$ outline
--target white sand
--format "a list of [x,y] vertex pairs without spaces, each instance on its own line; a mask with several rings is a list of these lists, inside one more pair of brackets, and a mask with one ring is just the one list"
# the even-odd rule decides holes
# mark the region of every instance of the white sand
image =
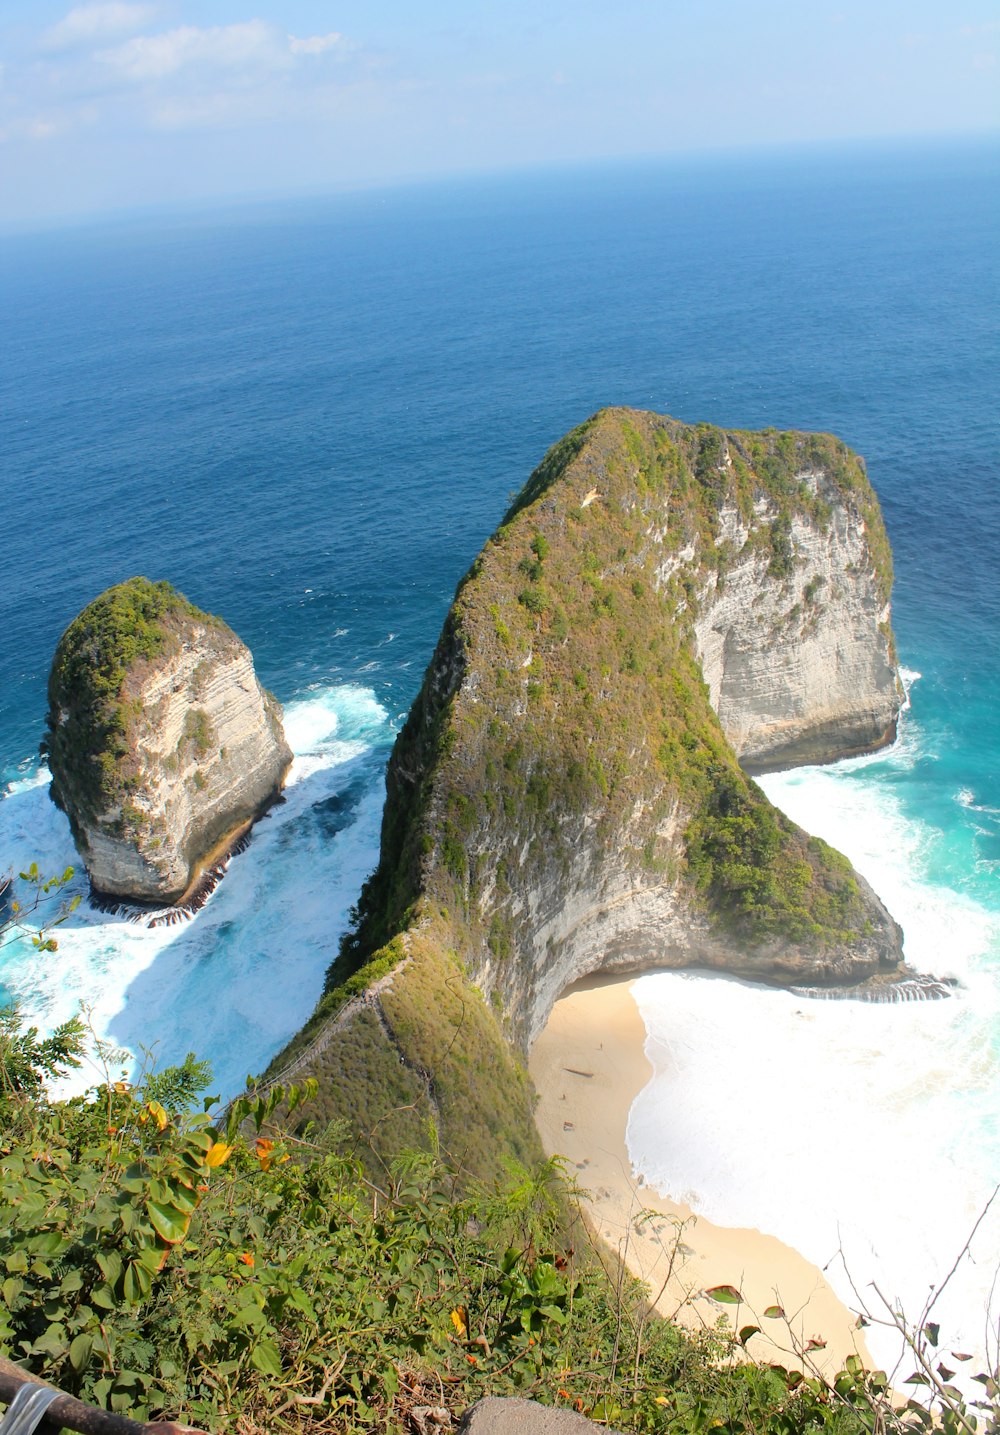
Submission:
[[[854,1351],[871,1365],[855,1316],[844,1307],[819,1270],[777,1239],[757,1231],[716,1227],[686,1206],[671,1201],[636,1183],[626,1150],[625,1135],[631,1104],[653,1071],[644,1055],[645,1028],[627,981],[588,980],[573,987],[560,999],[531,1054],[529,1067],[541,1097],[535,1118],[547,1153],[561,1155],[587,1195],[584,1205],[595,1228],[649,1287],[660,1312],[690,1326],[715,1326],[723,1316],[735,1330],[756,1324],[762,1331],[748,1340],[751,1357],[832,1375]],[[743,1295],[743,1303],[726,1305],[704,1296],[705,1289],[731,1284]],[[764,1317],[764,1310],[780,1305],[785,1317]],[[813,1340],[824,1344],[806,1354]]]

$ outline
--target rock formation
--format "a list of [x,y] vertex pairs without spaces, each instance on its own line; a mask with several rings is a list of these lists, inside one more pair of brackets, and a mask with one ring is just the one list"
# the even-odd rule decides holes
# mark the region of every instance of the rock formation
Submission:
[[[726,736],[745,770],[756,772],[809,763],[823,763],[877,748],[894,739],[901,694],[890,633],[887,583],[872,547],[872,512],[857,500],[866,490],[843,489],[821,466],[794,475],[814,501],[785,514],[783,497],[758,496],[749,512],[728,501],[720,507],[717,549],[725,553],[725,564],[705,577],[694,622],[695,647],[712,703]],[[873,536],[885,562],[884,536],[878,523]],[[776,536],[783,556],[777,563],[773,546]],[[766,545],[753,540],[762,531],[769,536]],[[734,463],[727,447],[725,465]],[[846,463],[841,477],[852,475]]]
[[49,682],[48,730],[44,744],[52,774],[52,798],[66,812],[96,895],[158,906],[186,901],[204,866],[228,848],[278,796],[292,758],[282,730],[280,704],[257,682],[250,651],[221,620],[201,612],[167,584],[136,577],[103,593],[70,624],[57,646]]
[[463,1023],[483,994],[517,1053],[529,1047],[563,988],[588,973],[697,965],[779,983],[854,983],[901,974],[901,931],[849,861],[775,810],[738,761],[757,768],[844,756],[891,741],[901,698],[889,621],[891,557],[876,500],[857,456],[827,435],[729,432],[620,408],[601,412],[551,449],[460,586],[424,683],[389,763],[380,863],[359,901],[360,920],[331,972],[328,996],[294,1050],[297,1071],[316,1070],[328,1083],[365,1082],[347,1038],[329,1038],[324,1058],[311,1068],[305,1044],[343,1004],[346,994],[409,956],[372,1002],[398,1072],[400,1059],[447,1127],[449,1090],[482,1054],[455,1060],[446,1030],[435,1061],[413,997],[427,963],[444,963],[463,992]]

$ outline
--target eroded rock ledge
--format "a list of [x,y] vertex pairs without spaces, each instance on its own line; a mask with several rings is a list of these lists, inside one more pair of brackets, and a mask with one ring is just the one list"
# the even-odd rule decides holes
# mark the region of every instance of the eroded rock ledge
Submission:
[[48,730],[44,746],[52,773],[52,797],[66,812],[96,895],[156,906],[184,903],[205,867],[218,859],[277,798],[293,757],[283,735],[280,704],[257,682],[250,651],[222,621],[198,610],[167,584],[136,577],[103,593],[68,627],[57,648],[50,677]]
[[[527,1050],[565,985],[591,972],[699,966],[795,985],[852,984],[901,972],[901,930],[847,860],[776,811],[744,770],[839,758],[892,740],[901,699],[890,624],[891,557],[878,506],[859,459],[829,435],[729,432],[623,408],[598,413],[551,449],[460,586],[424,683],[389,763],[380,865],[361,895],[358,926],[345,943],[316,1016],[286,1056],[302,1051],[351,987],[391,968],[401,935],[411,953],[396,993],[415,986],[423,960],[446,961],[470,1011],[482,992],[515,1052]],[[427,1056],[435,1007],[416,1017],[412,1006],[394,1050],[413,1053],[413,1069],[433,1077],[437,1107],[448,1126],[448,1093],[475,1065],[471,1051],[456,1066],[450,1029],[440,1037],[441,1069]],[[371,1073],[382,1059],[370,1044],[363,1062],[344,1042],[319,1075],[334,1085],[331,1109],[363,1123],[377,1105]],[[346,1084],[369,1093],[351,1108],[336,1103]],[[478,1120],[453,1091],[467,1128]]]

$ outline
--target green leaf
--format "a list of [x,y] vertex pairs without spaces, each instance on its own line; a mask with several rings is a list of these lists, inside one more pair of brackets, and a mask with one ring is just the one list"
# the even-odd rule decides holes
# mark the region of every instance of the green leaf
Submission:
[[69,1243],[59,1231],[48,1231],[43,1233],[34,1241],[34,1250],[37,1255],[52,1256],[61,1252]]
[[94,1335],[88,1332],[82,1332],[75,1337],[69,1346],[69,1360],[72,1367],[78,1374],[84,1371],[90,1360],[94,1343]]
[[169,1182],[168,1188],[170,1192],[170,1204],[185,1215],[190,1215],[198,1203],[197,1195],[179,1179],[174,1179]]
[[146,1203],[147,1214],[158,1235],[168,1244],[176,1244],[182,1241],[186,1235],[190,1222],[190,1215],[174,1206],[161,1205],[149,1199]]
[[932,1346],[936,1347],[939,1342],[940,1325],[936,1322],[929,1322],[923,1326],[923,1334]]
[[760,1333],[760,1327],[752,1324],[741,1328],[738,1336],[739,1344],[745,1347],[749,1339],[755,1334]]
[[781,1305],[772,1305],[764,1310],[763,1314],[765,1318],[785,1319],[785,1313]]
[[743,1302],[743,1296],[737,1288],[730,1284],[725,1284],[708,1289],[703,1293],[708,1297],[722,1304],[739,1304]]
[[126,1301],[131,1304],[136,1304],[147,1297],[151,1291],[152,1279],[150,1273],[144,1266],[135,1261],[131,1261],[126,1268],[123,1285],[123,1292]]
[[252,1364],[262,1374],[278,1378],[282,1373],[280,1358],[277,1348],[273,1342],[267,1339],[263,1339],[256,1344],[251,1351],[250,1358]]
[[66,1349],[66,1335],[65,1328],[59,1324],[52,1324],[46,1330],[34,1343],[32,1349],[34,1353],[47,1354],[56,1358],[60,1358]]

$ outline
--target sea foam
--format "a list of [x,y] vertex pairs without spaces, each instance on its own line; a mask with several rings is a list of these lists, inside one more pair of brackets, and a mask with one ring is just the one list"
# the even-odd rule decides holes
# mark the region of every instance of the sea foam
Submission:
[[[377,860],[385,755],[393,734],[385,711],[367,688],[343,686],[319,689],[285,707],[285,729],[295,755],[283,802],[256,826],[248,849],[232,859],[226,877],[201,911],[188,922],[154,928],[92,911],[86,903],[86,881],[64,815],[50,802],[45,769],[13,785],[0,806],[0,870],[23,870],[33,861],[46,876],[74,866],[78,875],[65,895],[80,891],[85,900],[63,925],[53,930],[59,950],[41,956],[26,938],[8,942],[0,951],[0,984],[36,1026],[47,1032],[85,1005],[95,1034],[123,1052],[113,1065],[134,1074],[149,1047],[157,1066],[182,1061],[189,1050],[213,1063],[214,1089],[226,1097],[241,1089],[248,1074],[260,1071],[311,1012],[363,879]],[[59,1095],[85,1089],[102,1075],[90,1064],[59,1087]],[[22,900],[29,894],[24,883],[16,883]]]
[[[823,1001],[703,974],[651,974],[635,983],[654,1076],[632,1107],[627,1136],[633,1164],[649,1184],[723,1225],[756,1228],[779,1237],[823,1269],[847,1305],[885,1315],[881,1296],[916,1319],[949,1270],[1000,1180],[1000,951],[996,910],[933,879],[936,851],[947,835],[912,812],[904,799],[907,772],[921,757],[921,734],[909,723],[892,755],[767,776],[761,786],[792,818],[847,853],[904,927],[906,958],[917,969],[959,979],[955,996],[947,1000],[885,1006],[855,1000]],[[993,1209],[933,1311],[951,1348],[987,1356],[987,1314],[1000,1257],[1000,1209]],[[875,1325],[866,1334],[874,1358],[905,1380],[899,1340]]]

